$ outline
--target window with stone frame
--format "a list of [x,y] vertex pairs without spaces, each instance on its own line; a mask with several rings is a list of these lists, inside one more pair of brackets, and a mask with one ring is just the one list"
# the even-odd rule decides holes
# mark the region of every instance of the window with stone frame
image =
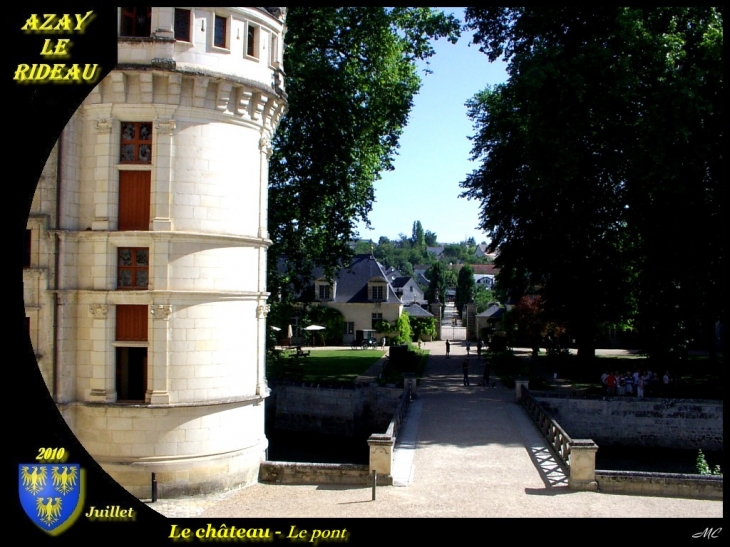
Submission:
[[270,65],[274,67],[278,67],[279,63],[278,56],[279,56],[278,37],[272,33],[270,35],[270,43],[269,47],[270,51]]
[[117,278],[117,290],[146,290],[148,287],[149,275],[149,248],[134,248],[118,247]]
[[151,170],[119,170],[118,224],[118,231],[149,231],[151,192]]
[[345,321],[343,325],[343,334],[346,335],[353,335],[355,331],[354,326],[354,322],[349,322]]
[[146,397],[148,368],[147,363],[148,349],[143,343],[148,341],[148,321],[149,309],[147,305],[116,305],[115,310],[116,319],[115,332],[115,382],[118,402],[145,402]]
[[121,129],[120,163],[151,164],[152,133],[152,122],[121,122]]
[[214,22],[213,44],[215,47],[227,49],[228,20],[225,16],[215,15]]
[[258,58],[259,56],[258,51],[259,47],[259,43],[260,29],[259,27],[250,23],[247,23],[246,46],[246,55],[250,57]]
[[176,41],[192,42],[191,35],[191,25],[192,15],[190,9],[175,8],[174,23],[174,36]]
[[151,7],[121,7],[120,34],[121,37],[151,37]]

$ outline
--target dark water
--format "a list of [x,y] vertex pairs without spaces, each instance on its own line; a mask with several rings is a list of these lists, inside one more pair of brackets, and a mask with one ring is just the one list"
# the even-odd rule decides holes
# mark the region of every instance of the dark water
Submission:
[[[685,450],[658,448],[647,448],[600,446],[596,455],[596,469],[605,470],[654,472],[665,473],[679,473],[696,474],[697,450]],[[722,452],[702,451],[711,469],[717,464],[723,465]]]
[[336,436],[276,430],[267,430],[267,436],[269,441],[268,460],[273,461],[307,462],[316,463],[338,463],[367,464],[369,460],[369,447],[367,443],[367,437],[354,437]]
[[[296,462],[368,464],[369,450],[366,438],[354,438],[285,431],[269,431],[267,434],[269,441],[268,459],[272,461],[289,461]],[[596,468],[600,470],[631,471],[696,474],[697,451],[657,448],[643,448],[612,446],[599,447],[596,457]],[[717,464],[723,466],[723,452],[703,451],[711,470]]]

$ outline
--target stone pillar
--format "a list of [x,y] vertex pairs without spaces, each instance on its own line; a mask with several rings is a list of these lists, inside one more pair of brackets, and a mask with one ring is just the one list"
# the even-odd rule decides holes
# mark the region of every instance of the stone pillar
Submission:
[[522,399],[522,389],[523,385],[528,390],[529,379],[524,379],[516,378],[515,381],[515,385],[516,397],[515,402],[519,403]]
[[172,313],[172,305],[151,305],[149,310],[153,320],[152,322],[151,339],[148,357],[149,370],[148,377],[148,388],[145,399],[151,404],[170,404],[170,395],[168,391],[168,384],[170,352],[169,348],[171,335],[169,325],[170,317]]
[[391,436],[386,434],[371,434],[368,440],[370,449],[369,462],[369,472],[375,470],[379,477],[386,477],[390,478],[392,473],[393,455],[393,451],[395,439]]
[[598,485],[595,479],[595,457],[598,447],[592,439],[575,439],[570,442],[570,466],[569,487],[571,490],[592,491],[598,491]]
[[465,305],[465,325],[467,328],[467,339],[469,340],[478,339],[478,334],[476,326],[476,305],[472,302]]
[[436,321],[436,330],[437,334],[436,339],[441,339],[442,314],[441,303],[437,300],[436,302],[432,303],[429,307],[432,314],[433,314]]

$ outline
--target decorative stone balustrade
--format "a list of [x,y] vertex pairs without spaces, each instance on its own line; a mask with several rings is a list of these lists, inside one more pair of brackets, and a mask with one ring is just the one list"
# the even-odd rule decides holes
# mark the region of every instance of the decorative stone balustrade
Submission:
[[595,457],[598,447],[592,439],[572,439],[562,428],[540,405],[532,396],[527,387],[529,383],[525,380],[518,380],[516,383],[517,399],[528,413],[563,464],[569,471],[569,487],[574,490],[587,490],[596,491],[598,487],[595,478]]

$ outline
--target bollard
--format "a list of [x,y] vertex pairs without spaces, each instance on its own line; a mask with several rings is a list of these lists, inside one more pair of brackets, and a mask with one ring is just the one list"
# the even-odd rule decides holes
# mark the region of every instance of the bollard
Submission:
[[372,501],[376,501],[376,493],[377,475],[377,471],[373,469],[373,475],[372,496]]
[[157,501],[157,484],[156,473],[152,472],[154,473],[151,473],[151,490],[152,488],[151,500],[153,503]]

